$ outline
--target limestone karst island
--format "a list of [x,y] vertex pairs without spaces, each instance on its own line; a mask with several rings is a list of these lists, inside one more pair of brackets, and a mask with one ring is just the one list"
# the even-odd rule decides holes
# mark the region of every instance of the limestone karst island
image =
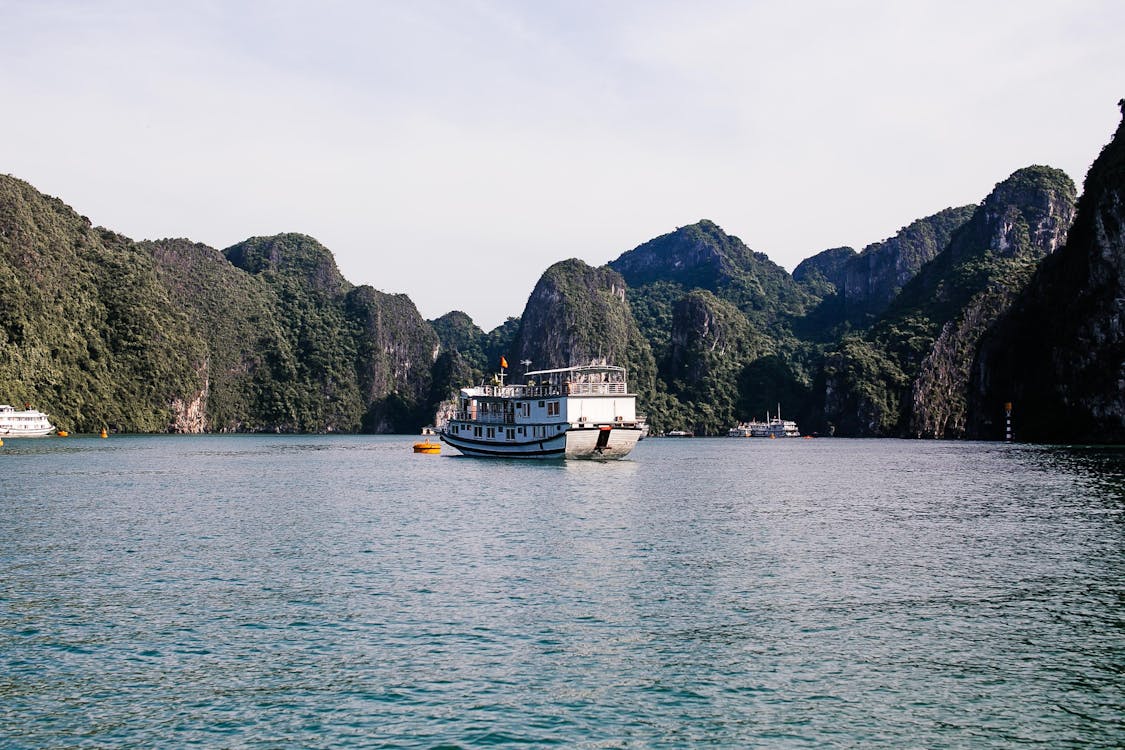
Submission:
[[6,402],[32,405],[70,432],[417,432],[461,386],[491,377],[501,356],[545,370],[603,358],[628,369],[631,388],[654,433],[681,429],[712,436],[782,405],[806,433],[841,436],[1000,439],[1005,435],[1007,404],[1019,440],[1116,444],[1125,441],[1125,259],[1125,132],[1119,125],[1078,189],[1069,175],[1049,166],[1031,165],[1004,176],[974,205],[939,207],[869,247],[814,250],[791,274],[708,219],[647,240],[597,269],[575,258],[546,268],[518,316],[487,332],[458,310],[425,321],[409,298],[343,279],[328,248],[301,233],[253,238],[221,250],[180,238],[138,242],[101,227],[15,176],[0,177],[0,377]]

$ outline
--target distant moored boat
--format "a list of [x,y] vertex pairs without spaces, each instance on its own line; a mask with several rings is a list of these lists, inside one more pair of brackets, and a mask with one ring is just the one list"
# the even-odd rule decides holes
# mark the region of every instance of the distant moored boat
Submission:
[[765,422],[753,421],[740,423],[728,431],[728,436],[733,437],[787,438],[801,437],[798,426],[794,421],[784,420],[780,417],[780,405],[778,405],[777,415],[772,417],[767,413]]

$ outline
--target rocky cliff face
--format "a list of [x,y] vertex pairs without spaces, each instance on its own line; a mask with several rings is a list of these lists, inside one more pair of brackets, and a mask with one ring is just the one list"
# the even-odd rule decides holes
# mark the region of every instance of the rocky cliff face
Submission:
[[249,239],[224,251],[224,255],[236,266],[248,272],[271,292],[274,313],[289,349],[293,352],[292,366],[283,387],[272,389],[275,399],[281,397],[290,417],[276,425],[281,430],[328,432],[371,432],[412,431],[429,420],[432,369],[439,350],[437,335],[406,296],[385,294],[367,286],[354,287],[340,275],[331,253],[313,238],[298,233]]
[[267,283],[231,264],[219,250],[183,239],[168,239],[140,244],[153,257],[158,275],[174,306],[184,311],[206,346],[205,376],[208,386],[200,392],[201,399],[182,399],[178,403],[194,406],[172,427],[174,432],[191,431],[225,432],[275,430],[291,423],[293,406],[287,402],[278,384],[292,382],[296,372],[296,355],[276,315],[276,298]]
[[[977,348],[991,325],[1008,310],[1042,261],[1062,246],[1075,216],[1075,186],[1063,172],[1042,166],[1021,169],[997,187],[950,245],[947,256],[935,262],[919,285],[930,292],[938,302],[947,298],[957,308],[951,320],[947,320],[921,365],[913,387],[910,432],[915,437],[964,438],[967,424],[970,371]],[[945,275],[940,282],[930,276]]]
[[184,401],[175,430],[319,432],[411,430],[428,420],[433,365],[439,347],[436,335],[406,296],[385,294],[367,286],[354,287],[340,275],[330,252],[310,236],[292,234],[250,239],[223,252],[181,239],[144,243],[156,259],[161,278],[177,304],[186,310],[206,341],[209,388],[204,390],[206,420],[200,426],[198,401]]
[[818,298],[823,298],[844,290],[849,266],[858,255],[852,247],[840,247],[825,250],[801,262],[793,271],[793,278]]
[[328,298],[334,298],[347,292],[351,286],[340,273],[331,252],[312,237],[296,233],[288,233],[271,236],[251,238],[226,249],[224,253],[228,260],[237,267],[268,280],[278,276],[297,280],[304,290],[311,291]]
[[927,356],[922,362],[912,389],[910,434],[914,437],[956,439],[965,436],[968,416],[969,382],[973,358],[982,336],[989,326],[1011,305],[1017,286],[997,283],[973,296],[958,318],[945,324]]
[[859,255],[847,261],[842,284],[835,284],[843,293],[845,313],[849,319],[862,321],[865,316],[875,316],[882,312],[922,267],[947,247],[953,233],[971,217],[975,206],[946,209],[927,218],[917,220],[901,230],[893,238],[867,246]]
[[340,276],[330,252],[311,237],[297,234],[285,234],[272,237],[256,237],[226,249],[223,253],[234,265],[252,275],[270,292],[274,313],[293,356],[293,372],[280,393],[287,415],[275,427],[282,431],[305,432],[355,432],[361,429],[366,403],[360,391],[357,371],[358,341],[345,307],[345,294],[351,288]]
[[432,327],[424,320],[408,296],[382,293],[369,286],[360,286],[349,290],[344,303],[348,318],[358,330],[356,341],[356,369],[361,399],[367,406],[362,426],[366,432],[391,432],[410,422],[428,422],[433,367],[439,353],[439,340]]
[[769,348],[765,338],[753,331],[745,316],[733,305],[704,290],[693,290],[675,304],[671,336],[671,349],[666,371],[670,380],[689,386],[696,386],[718,378],[724,378],[733,383],[741,366],[765,352]]
[[524,310],[510,360],[513,367],[518,361],[531,360],[530,369],[545,369],[587,363],[594,359],[604,358],[611,363],[629,367],[631,387],[639,394],[651,394],[654,387],[655,365],[650,348],[638,329],[626,300],[626,285],[620,274],[609,268],[592,268],[580,260],[572,259],[552,265],[540,279],[529,298]]
[[[1119,443],[1125,440],[1125,236],[1125,125],[1124,121],[1089,170],[1066,246],[1043,263],[1016,302],[990,330],[981,345],[972,371],[970,436],[997,439],[1004,432],[1003,403],[1013,403],[1013,428],[1017,439],[1034,441]],[[1125,99],[1120,104],[1125,116]]]
[[1058,247],[1073,218],[1075,186],[1063,172],[1046,167],[1031,167],[1018,171],[995,188],[967,222],[954,233],[948,247],[924,266],[904,287],[869,333],[836,350],[826,361],[825,419],[843,434],[957,437],[965,431],[969,361],[987,327],[1009,306],[1038,263]]
[[732,304],[704,290],[693,290],[675,304],[668,361],[662,364],[661,374],[672,397],[682,402],[678,427],[687,426],[699,434],[720,434],[739,420],[740,379],[747,365],[771,349],[770,339],[755,330],[743,313]]
[[429,321],[439,339],[440,346],[443,351],[456,351],[475,367],[482,369],[486,366],[482,351],[482,341],[485,335],[484,331],[475,324],[469,315],[461,311],[452,311],[436,319]]
[[732,303],[758,325],[770,325],[784,316],[801,314],[814,299],[781,267],[771,261],[766,255],[752,251],[738,238],[727,234],[712,221],[702,220],[696,224],[680,228],[673,232],[646,242],[609,263],[641,297],[652,296],[649,291],[653,286],[660,299],[654,314],[668,317],[671,303],[685,292],[694,289],[705,289]]
[[624,277],[631,286],[637,287],[657,281],[674,281],[688,288],[702,288],[715,291],[750,262],[752,254],[739,239],[726,234],[710,220],[702,220],[696,224],[680,228],[675,231],[653,239],[623,254],[608,265]]

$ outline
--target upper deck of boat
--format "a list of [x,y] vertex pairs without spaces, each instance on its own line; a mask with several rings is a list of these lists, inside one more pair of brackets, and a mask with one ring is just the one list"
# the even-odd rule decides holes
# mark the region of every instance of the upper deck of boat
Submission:
[[566,396],[618,396],[629,395],[625,368],[600,364],[526,372],[527,383],[521,384],[490,384],[464,389],[464,394],[475,397],[511,399],[516,398],[546,398]]

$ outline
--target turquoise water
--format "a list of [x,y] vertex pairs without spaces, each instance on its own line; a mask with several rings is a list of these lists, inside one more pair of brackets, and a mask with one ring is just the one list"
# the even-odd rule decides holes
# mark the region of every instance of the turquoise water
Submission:
[[1125,741],[1125,451],[988,444],[841,440],[646,440],[627,462],[527,463],[413,455],[409,437],[229,437],[8,440],[0,452],[0,746],[11,748],[119,747],[720,747],[1120,747]]

